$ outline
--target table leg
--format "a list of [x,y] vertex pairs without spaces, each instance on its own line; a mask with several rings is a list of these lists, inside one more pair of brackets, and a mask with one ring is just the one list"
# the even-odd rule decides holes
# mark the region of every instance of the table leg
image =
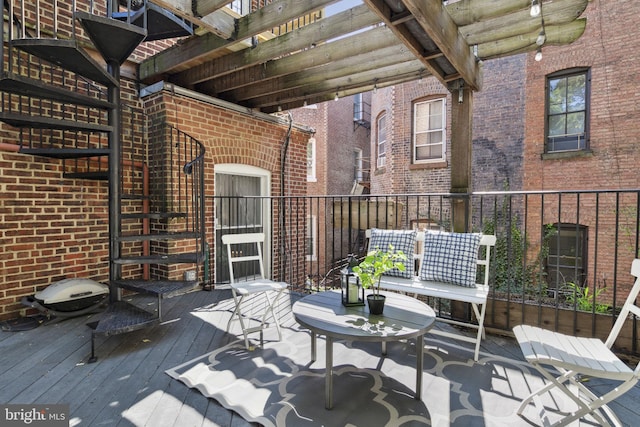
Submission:
[[333,350],[332,352],[333,339],[327,335],[326,340],[326,359],[325,382],[325,409],[332,409],[333,397]]
[[316,354],[317,344],[317,335],[315,332],[311,331],[311,362],[315,362],[317,359]]
[[423,372],[423,368],[424,340],[424,335],[419,335],[416,339],[416,355],[417,359],[416,364],[416,384],[415,399],[421,400],[421,393]]

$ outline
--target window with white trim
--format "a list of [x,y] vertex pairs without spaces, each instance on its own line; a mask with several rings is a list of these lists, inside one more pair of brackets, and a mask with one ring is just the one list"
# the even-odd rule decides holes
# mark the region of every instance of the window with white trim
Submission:
[[386,163],[386,114],[382,114],[377,121],[377,146],[376,150],[377,160],[376,164],[378,168],[384,167]]
[[316,182],[316,142],[315,138],[309,138],[307,145],[307,181],[312,182]]
[[440,161],[445,159],[446,127],[446,98],[438,99],[414,103],[413,144],[413,163],[422,163],[436,161]]

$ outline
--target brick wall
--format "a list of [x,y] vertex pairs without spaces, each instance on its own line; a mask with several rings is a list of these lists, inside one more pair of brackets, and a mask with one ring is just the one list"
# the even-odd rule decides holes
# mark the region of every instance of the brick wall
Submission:
[[[590,2],[583,16],[587,18],[586,30],[581,38],[569,46],[545,46],[542,51],[543,57],[540,62],[534,61],[533,54],[527,56],[526,68],[527,72],[524,153],[524,189],[528,190],[633,189],[640,188],[640,177],[636,166],[640,158],[640,110],[638,106],[640,75],[637,50],[632,40],[637,31],[640,2],[624,0],[599,0]],[[547,74],[574,67],[590,67],[591,74],[589,134],[589,151],[573,155],[543,156],[545,139],[545,84]],[[617,241],[613,227],[615,222],[614,212],[595,219],[592,214],[593,210],[584,204],[569,203],[564,205],[561,221],[589,226],[588,236],[593,236],[597,225],[599,235],[611,235],[610,239],[599,239],[597,248],[593,238],[589,239],[589,284],[611,284],[615,272],[610,271],[614,256],[618,256],[619,277],[628,278],[631,261],[636,255],[623,244],[624,235]],[[549,212],[545,212],[545,217],[530,225],[533,232],[538,232],[544,223],[559,221]],[[625,290],[618,290],[618,300],[626,295]],[[604,294],[604,298],[613,298],[611,294]]]
[[[0,320],[15,317],[25,308],[20,302],[21,297],[30,295],[56,281],[71,277],[85,277],[100,281],[108,281],[108,190],[106,182],[66,179],[62,177],[62,161],[25,155],[5,150],[13,149],[17,133],[6,125],[2,125],[2,141],[4,150],[0,151],[0,293]],[[206,194],[213,195],[215,163],[241,163],[268,169],[273,175],[271,195],[280,195],[280,149],[287,132],[288,124],[248,116],[186,97],[163,92],[145,100],[147,116],[155,118],[165,117],[167,121],[204,143],[207,150]],[[288,173],[290,177],[287,195],[306,195],[306,142],[309,134],[294,127],[288,153]],[[207,230],[209,237],[213,231],[212,203],[207,203]],[[125,81],[123,99],[135,99],[134,85]],[[298,247],[291,248],[293,252],[305,250],[302,241]],[[274,248],[278,245],[276,230],[274,237]]]
[[472,178],[474,191],[522,190],[522,160],[524,132],[524,108],[525,76],[523,72],[526,61],[526,55],[517,55],[496,60],[486,61],[483,65],[483,85],[482,90],[474,94]]
[[[200,141],[205,146],[205,193],[208,197],[205,207],[205,217],[208,240],[212,240],[214,233],[214,223],[213,200],[211,196],[215,195],[215,169],[217,164],[237,164],[257,167],[271,172],[271,183],[270,194],[277,197],[283,195],[281,187],[281,149],[287,136],[288,128],[288,117],[284,114],[280,120],[275,120],[264,115],[248,115],[220,107],[213,100],[207,102],[208,97],[193,97],[174,93],[170,90],[164,90],[150,96],[144,100],[148,116],[163,120]],[[285,169],[285,196],[301,196],[307,194],[306,169],[306,150],[309,133],[293,125],[289,144]],[[279,268],[278,249],[281,243],[281,234],[277,226],[279,211],[276,205],[272,218],[273,222],[274,277],[278,277],[280,273]],[[288,239],[287,246],[291,257],[303,256],[305,249],[304,234],[293,236],[293,233],[285,233]],[[288,212],[287,217],[292,229],[305,230],[305,216],[299,213]],[[297,276],[287,278],[292,283],[303,283],[305,279]],[[210,241],[212,253],[215,253],[214,242]]]
[[60,161],[0,151],[0,253],[0,319],[14,317],[24,308],[19,299],[44,288],[51,283],[69,277],[85,277],[100,281],[108,280],[108,222],[107,183],[63,179]]
[[[450,135],[452,95],[434,77],[395,86],[391,89],[379,90],[374,97],[374,116],[385,110],[392,120],[388,125],[388,137],[391,142],[386,167],[374,174],[373,193],[409,193],[448,192],[450,188]],[[472,178],[474,191],[517,189],[522,187],[522,143],[524,136],[524,77],[525,54],[498,60],[489,61],[484,64],[483,90],[474,94]],[[447,97],[447,163],[412,165],[413,104],[417,101]],[[372,129],[372,153],[375,147],[375,120]]]

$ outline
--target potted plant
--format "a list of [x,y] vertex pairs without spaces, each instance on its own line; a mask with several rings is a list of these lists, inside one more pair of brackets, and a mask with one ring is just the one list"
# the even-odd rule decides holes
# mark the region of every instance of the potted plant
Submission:
[[401,271],[405,271],[405,265],[402,261],[407,259],[406,255],[401,250],[395,251],[393,245],[389,244],[389,251],[383,251],[379,247],[369,252],[362,261],[358,265],[353,267],[353,271],[358,277],[364,289],[372,288],[373,292],[367,296],[367,302],[369,306],[369,312],[372,314],[382,314],[385,300],[385,296],[380,294],[380,282],[382,275],[386,272],[395,268]]

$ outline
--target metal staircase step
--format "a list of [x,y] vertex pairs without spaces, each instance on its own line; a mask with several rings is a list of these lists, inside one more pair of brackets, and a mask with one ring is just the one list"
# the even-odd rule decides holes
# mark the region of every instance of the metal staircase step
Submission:
[[149,200],[151,196],[146,195],[130,193],[124,193],[121,195],[121,199],[126,200]]
[[100,181],[109,181],[109,171],[96,171],[94,172],[67,172],[63,173],[63,178],[74,179],[80,179]]
[[172,233],[164,233],[144,234],[130,235],[120,236],[118,240],[121,241],[141,241],[164,240],[193,239],[199,237],[199,234],[195,232],[174,232]]
[[177,264],[185,263],[192,264],[204,262],[204,256],[201,254],[193,252],[195,253],[188,253],[168,255],[131,256],[127,256],[112,260],[115,264]]
[[80,148],[35,148],[21,147],[19,153],[59,159],[71,159],[104,156],[108,156],[111,151],[107,148],[84,149]]
[[95,81],[108,86],[118,86],[119,82],[107,72],[105,67],[101,65],[87,54],[83,49],[79,48],[75,40],[51,39],[16,39],[11,41],[11,45],[28,53]]
[[36,129],[48,129],[71,130],[94,132],[109,132],[113,130],[111,126],[92,123],[72,121],[40,116],[25,115],[20,113],[0,112],[0,120],[15,127],[26,127]]
[[44,98],[65,103],[71,103],[96,108],[108,109],[113,107],[113,104],[105,100],[98,99],[84,95],[58,87],[41,83],[40,81],[16,75],[10,75],[0,79],[0,91],[11,93],[24,96]]
[[136,306],[123,301],[117,301],[110,303],[97,325],[93,333],[107,336],[112,335],[129,332],[151,326],[159,323],[160,319],[157,314],[146,311]]
[[120,215],[124,219],[169,219],[186,218],[188,214],[177,212],[156,212],[152,213],[127,213]]
[[151,280],[147,281],[143,280],[120,280],[111,282],[112,285],[118,287],[132,291],[154,295],[158,296],[160,298],[170,298],[200,288],[200,283],[197,281],[182,281],[160,280]]
[[125,23],[118,20],[102,17],[80,11],[76,11],[74,15],[81,23],[95,46],[107,62],[114,61],[121,65],[147,36],[147,31],[139,26]]
[[135,25],[144,26],[144,16],[146,11],[147,19],[147,36],[146,41],[151,41],[193,35],[194,32],[192,26],[186,21],[167,10],[160,7],[153,3],[147,1],[141,9],[134,11],[113,13],[113,18],[123,21],[129,21]]

